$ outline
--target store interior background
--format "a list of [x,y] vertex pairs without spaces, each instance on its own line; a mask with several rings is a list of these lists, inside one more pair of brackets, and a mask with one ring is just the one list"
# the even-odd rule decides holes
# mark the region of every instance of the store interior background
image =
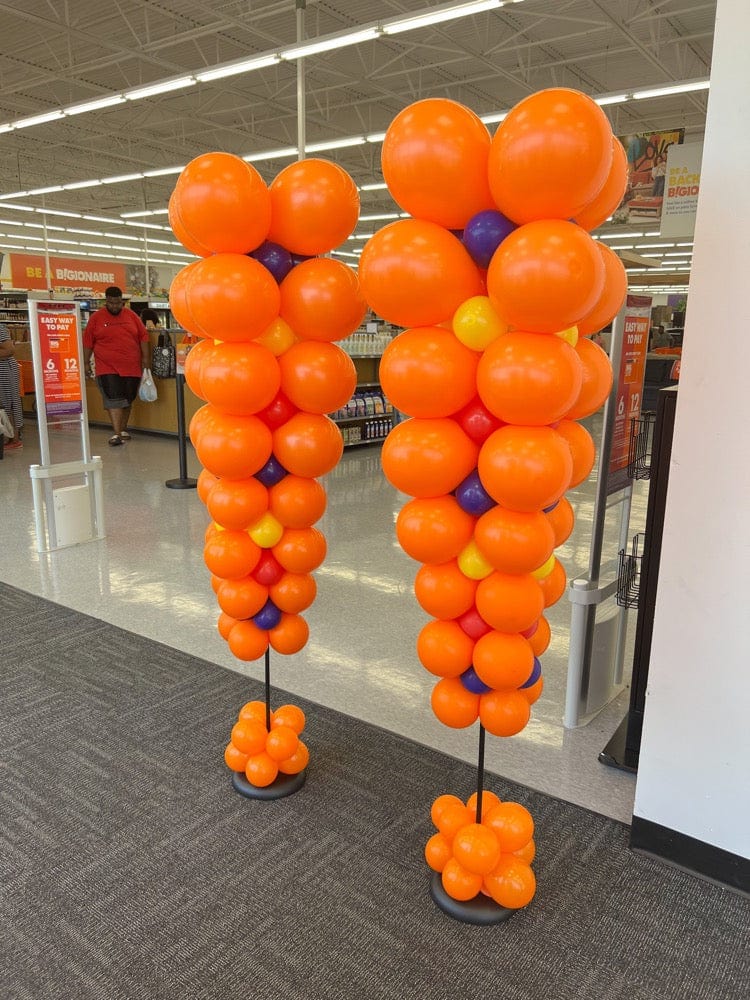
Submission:
[[[170,234],[165,208],[179,170],[196,155],[216,148],[245,157],[269,181],[304,150],[333,160],[350,172],[360,189],[362,215],[354,235],[334,253],[354,267],[364,242],[376,229],[399,216],[380,172],[380,142],[391,119],[411,101],[447,96],[465,104],[486,120],[491,131],[504,112],[528,94],[550,86],[573,86],[600,100],[618,137],[684,130],[684,143],[703,142],[717,2],[634,0],[520,0],[435,24],[396,24],[452,5],[381,0],[325,3],[285,0],[212,6],[181,0],[154,6],[138,0],[114,6],[80,0],[55,10],[37,0],[5,14],[0,115],[0,240],[2,293],[20,289],[10,268],[13,255],[33,255],[37,271],[25,287],[47,290],[48,257],[115,263],[127,269],[131,298],[166,303],[169,281],[192,257]],[[429,684],[415,657],[412,639],[423,619],[408,591],[414,568],[398,549],[392,528],[401,499],[381,480],[376,445],[346,450],[341,467],[329,476],[330,505],[321,527],[329,538],[330,557],[318,574],[320,595],[310,615],[312,642],[296,663],[278,665],[277,685],[470,760],[475,759],[474,738],[439,727],[428,706]],[[199,553],[207,516],[193,492],[166,492],[162,481],[177,473],[174,438],[151,436],[106,462],[107,540],[46,556],[35,553],[28,480],[3,468],[2,489],[10,515],[2,526],[9,543],[3,580],[237,670],[213,628],[214,602]],[[554,613],[555,644],[547,655],[548,691],[525,737],[497,743],[487,756],[490,770],[628,822],[636,784],[631,776],[602,767],[595,758],[627,708],[627,690],[582,730],[565,730],[561,725],[569,605],[563,599]],[[672,328],[678,344],[693,255],[693,238],[664,238],[647,208],[608,221],[596,234],[624,257],[632,291],[653,296],[654,320]],[[586,562],[593,493],[589,482],[572,498],[580,519],[575,534],[561,554],[571,579]],[[644,519],[648,485],[636,487],[631,523],[637,531]],[[294,48],[322,38],[337,44],[323,52],[295,56]],[[345,43],[343,37],[378,25],[378,37]],[[31,423],[22,468],[37,459]],[[92,428],[93,452],[104,452],[106,432]],[[62,431],[57,442],[61,459],[73,446]],[[242,67],[249,59],[269,65]]]

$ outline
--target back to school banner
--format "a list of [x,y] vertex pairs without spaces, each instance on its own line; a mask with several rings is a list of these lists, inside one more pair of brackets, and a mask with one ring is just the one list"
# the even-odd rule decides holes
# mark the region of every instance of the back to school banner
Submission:
[[628,166],[628,183],[623,201],[613,214],[613,222],[621,224],[650,221],[660,225],[665,195],[668,151],[672,146],[682,144],[684,139],[684,128],[664,132],[635,134],[618,137],[626,151]]

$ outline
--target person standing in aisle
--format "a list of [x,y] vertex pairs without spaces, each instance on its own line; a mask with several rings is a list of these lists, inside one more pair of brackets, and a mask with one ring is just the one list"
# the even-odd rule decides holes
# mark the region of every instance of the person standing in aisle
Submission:
[[12,438],[5,443],[4,447],[6,451],[18,450],[23,447],[20,437],[20,431],[23,424],[23,416],[20,389],[20,372],[19,365],[15,357],[15,347],[8,329],[4,324],[0,323],[0,404],[5,410],[13,425],[14,433]]
[[108,443],[117,447],[132,438],[127,429],[132,404],[137,395],[143,370],[149,366],[149,336],[145,326],[135,312],[124,306],[122,291],[118,286],[110,286],[105,291],[105,306],[93,313],[88,322],[83,337],[85,369],[89,372],[92,354],[94,359],[95,377],[114,432]]

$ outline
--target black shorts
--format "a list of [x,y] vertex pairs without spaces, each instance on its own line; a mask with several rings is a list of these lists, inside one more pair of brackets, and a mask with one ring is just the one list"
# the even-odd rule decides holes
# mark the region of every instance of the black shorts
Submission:
[[102,397],[104,408],[108,410],[126,408],[130,406],[136,398],[141,381],[141,377],[122,376],[115,374],[104,374],[97,377],[97,383]]

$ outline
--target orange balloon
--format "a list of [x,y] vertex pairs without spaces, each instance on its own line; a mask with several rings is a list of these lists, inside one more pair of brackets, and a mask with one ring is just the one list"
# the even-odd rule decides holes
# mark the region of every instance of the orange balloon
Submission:
[[224,612],[222,612],[219,617],[217,625],[219,633],[224,640],[228,642],[229,634],[237,620],[228,615]]
[[343,439],[339,428],[326,415],[299,413],[295,414],[273,433],[273,452],[286,471],[303,478],[316,478],[325,474],[336,466],[343,452]]
[[384,475],[395,488],[414,497],[438,497],[452,492],[476,466],[478,447],[463,431],[454,420],[447,418],[424,419],[414,418],[400,423],[391,431],[382,447],[381,458]]
[[251,620],[237,622],[230,632],[228,642],[230,650],[235,657],[244,661],[255,660],[263,656],[268,646],[268,633],[258,628]]
[[297,706],[292,704],[289,704],[281,706],[272,713],[271,723],[272,727],[279,725],[287,726],[299,735],[303,732],[306,720],[304,711]]
[[[455,795],[451,794],[442,794],[435,799],[432,804],[430,813],[433,824],[439,828],[440,819],[444,810],[449,806],[457,806],[463,809],[464,805],[462,800]],[[471,819],[466,819],[461,825],[471,822]]]
[[386,396],[398,410],[416,417],[446,417],[467,405],[476,394],[477,353],[464,346],[451,331],[430,326],[405,330],[389,343],[380,361],[380,382]]
[[484,819],[484,823],[497,837],[500,849],[504,853],[510,853],[524,849],[534,835],[534,820],[528,809],[519,803],[508,801],[497,804]]
[[217,598],[220,606],[225,613],[238,620],[243,620],[251,618],[261,610],[267,601],[269,594],[268,588],[261,585],[250,576],[246,576],[239,579],[224,579],[217,590]]
[[359,280],[369,306],[378,315],[388,322],[405,327],[432,326],[451,319],[457,308],[464,300],[483,293],[479,272],[465,248],[453,234],[437,224],[417,219],[404,219],[382,227],[365,245],[359,261]]
[[564,438],[549,427],[527,427],[506,425],[494,432],[483,444],[479,454],[478,465],[480,479],[487,492],[503,507],[517,511],[539,511],[551,505],[563,495],[570,481],[573,466],[570,450]]
[[[556,432],[565,438],[570,449],[573,462],[573,469],[569,489],[578,485],[588,478],[592,470],[595,461],[596,451],[593,439],[590,434],[580,423],[570,420],[561,420],[555,428]],[[541,561],[538,565],[542,565]]]
[[495,902],[500,906],[507,909],[519,909],[529,904],[535,895],[536,887],[536,881],[533,871],[529,865],[520,858],[509,855],[502,855],[500,860],[494,871],[489,875],[485,876],[483,884]]
[[302,574],[310,573],[322,563],[325,558],[327,547],[325,537],[319,530],[311,527],[300,529],[285,528],[281,539],[271,550],[274,556],[284,569],[291,573]]
[[254,525],[269,507],[269,493],[255,477],[243,480],[217,480],[208,494],[206,504],[210,515],[216,523],[227,529],[244,530]]
[[428,865],[433,871],[442,872],[446,864],[452,856],[451,846],[441,833],[435,833],[428,841],[425,847],[425,859]]
[[413,103],[397,114],[387,129],[381,152],[383,176],[396,203],[413,217],[430,221],[449,229],[461,229],[474,214],[495,207],[487,179],[487,166],[491,140],[487,128],[470,109],[454,101],[441,98],[429,98]]
[[453,856],[465,869],[480,875],[488,875],[496,866],[500,857],[500,849],[497,838],[492,830],[480,823],[475,823],[466,826],[457,832],[452,844]]
[[603,289],[594,307],[577,324],[579,337],[584,337],[597,332],[607,326],[619,312],[625,301],[627,294],[627,274],[622,262],[612,249],[600,241],[596,245],[601,255],[605,268],[605,280]]
[[173,190],[168,203],[168,216],[170,225],[175,236],[186,249],[200,257],[208,257],[211,253],[210,248],[194,237],[188,230],[183,221],[179,208],[179,202]]
[[528,640],[530,646],[535,656],[540,657],[545,652],[549,645],[551,637],[551,630],[548,622],[546,618],[542,616],[539,620],[537,629],[534,633]]
[[[562,497],[551,511],[547,512],[544,516],[554,532],[554,547],[557,548],[565,542],[572,532],[574,525],[574,515],[573,510],[567,498]],[[537,567],[542,565],[546,560],[542,559],[537,563]]]
[[543,610],[543,596],[538,581],[530,574],[512,575],[495,571],[480,581],[476,592],[476,605],[480,615],[493,628],[501,632],[510,633],[520,632],[530,627],[539,617]]
[[265,182],[255,167],[237,156],[222,152],[209,152],[198,156],[189,162],[179,175],[173,196],[179,211],[180,219],[191,239],[196,239],[213,253],[226,252],[245,254],[257,248],[266,238],[271,221],[271,198]]
[[299,740],[298,736],[294,730],[286,726],[281,725],[272,728],[266,739],[265,748],[267,754],[278,763],[291,757],[297,751],[299,744]]
[[238,721],[243,721],[251,720],[260,721],[265,727],[266,715],[266,705],[263,701],[254,700],[244,704],[238,714]]
[[455,858],[451,857],[447,862],[441,874],[442,885],[447,895],[458,901],[468,901],[477,896],[482,889],[483,876],[464,869]]
[[221,412],[233,415],[251,415],[263,410],[272,402],[280,388],[281,376],[277,360],[269,350],[257,342],[240,342],[219,343],[201,356],[200,373],[200,387],[202,395]]
[[[490,810],[501,801],[497,795],[490,791],[483,789],[482,796],[482,821]],[[477,801],[478,797],[476,791],[469,796],[466,804],[472,813],[472,817],[476,818],[477,812]]]
[[[172,314],[180,326],[189,331],[198,333],[191,324],[193,319],[192,315],[188,309],[186,299],[186,288],[193,270],[197,267],[198,261],[194,261],[181,269],[172,280],[169,289],[169,306]],[[201,337],[206,335],[202,332]]]
[[213,349],[214,345],[212,341],[203,339],[191,347],[185,360],[184,367],[185,378],[188,386],[193,393],[201,399],[206,400],[206,397],[203,391],[200,380],[203,358]]
[[284,655],[291,655],[301,650],[309,639],[309,628],[306,621],[299,615],[282,614],[279,624],[268,632],[268,638],[273,649],[277,652]]
[[567,419],[578,420],[590,415],[600,408],[609,395],[613,380],[612,367],[605,351],[589,339],[579,339],[575,349],[583,365],[583,382],[578,398],[566,415]]
[[429,672],[441,677],[457,677],[471,666],[474,642],[455,621],[435,620],[422,627],[417,640],[417,653],[421,663]]
[[207,504],[209,494],[219,481],[219,479],[206,469],[202,469],[198,476],[197,483],[197,492],[199,497],[204,504]]
[[417,601],[427,614],[440,619],[453,619],[459,617],[473,607],[478,582],[465,577],[455,559],[443,564],[422,566],[416,576],[414,588]]
[[541,219],[570,219],[590,203],[601,190],[607,180],[612,160],[612,132],[606,115],[591,98],[577,91],[565,88],[552,88],[531,94],[514,106],[498,128],[492,141],[488,166],[490,188],[500,211],[516,222],[525,223]]
[[322,159],[308,158],[289,165],[280,172],[270,185],[272,217],[268,239],[281,245],[295,255],[314,255],[326,253],[338,246],[350,236],[357,224],[360,204],[357,188],[349,174],[337,164]]
[[272,444],[271,433],[267,426],[256,416],[231,416],[223,414],[213,407],[205,407],[209,412],[202,421],[198,434],[194,437],[191,423],[191,435],[199,462],[217,476],[230,479],[248,479],[260,470],[270,457]]
[[530,705],[533,705],[540,697],[543,691],[544,683],[544,679],[540,676],[534,684],[529,687],[523,687],[518,690],[528,701]]
[[521,635],[493,631],[485,634],[476,643],[473,662],[477,675],[485,684],[494,689],[516,689],[530,677],[533,667],[533,654],[528,643]]
[[232,770],[238,772],[244,772],[249,755],[241,752],[234,744],[230,742],[225,749],[224,758],[226,765]]
[[512,852],[513,856],[517,857],[524,861],[525,863],[530,865],[534,860],[536,853],[536,847],[533,838],[531,841],[518,851]]
[[479,395],[487,409],[507,424],[546,425],[559,420],[570,408],[578,397],[583,378],[581,362],[571,346],[559,338],[542,334],[513,331],[498,338],[484,351],[478,366],[476,383]]
[[241,752],[249,756],[260,752],[264,749],[267,735],[264,723],[256,719],[241,719],[232,727],[231,738],[232,744]]
[[218,411],[208,405],[206,405],[199,408],[193,415],[190,421],[188,431],[190,439],[194,446],[196,445],[201,433],[205,426]]
[[453,496],[449,496],[411,500],[400,510],[396,524],[396,533],[400,545],[411,558],[423,563],[440,564],[456,558],[473,537],[475,519],[463,510]]
[[285,527],[298,529],[310,527],[324,515],[327,501],[325,489],[317,480],[293,475],[288,475],[268,490],[269,509],[279,523]]
[[204,560],[210,572],[223,579],[232,579],[237,580],[247,576],[251,573],[259,561],[261,550],[245,531],[222,531],[214,533],[204,546]]
[[432,710],[440,722],[452,728],[465,728],[473,724],[478,717],[480,696],[467,690],[458,678],[443,678],[434,686],[431,698]]
[[293,345],[278,358],[281,377],[281,389],[285,395],[299,410],[320,414],[331,413],[343,406],[353,395],[358,380],[353,360],[335,344],[316,341],[302,341]]
[[603,186],[596,196],[580,211],[576,214],[575,222],[588,231],[592,231],[605,222],[621,203],[626,191],[628,179],[628,170],[627,155],[624,147],[619,139],[613,135],[612,140],[612,161],[608,175]]
[[480,517],[475,526],[475,540],[482,554],[495,569],[504,573],[517,574],[529,573],[545,563],[552,553],[555,544],[553,529],[545,515],[539,512],[516,512],[497,506]]
[[564,568],[559,560],[555,559],[554,565],[551,573],[538,582],[543,594],[545,608],[549,607],[556,603],[563,595],[565,591],[567,580]]
[[454,837],[464,827],[474,822],[475,818],[473,812],[458,799],[456,803],[447,803],[440,809],[438,817],[434,821],[439,831],[449,844],[452,844]]
[[255,259],[242,254],[219,253],[197,262],[186,283],[185,292],[186,306],[198,325],[196,333],[213,337],[222,341],[248,341],[261,334],[278,314],[280,303],[279,287],[269,271]]
[[356,273],[343,262],[329,258],[315,258],[301,263],[294,267],[283,280],[280,287],[280,316],[301,339],[328,342],[343,339],[358,328],[364,317],[367,307]]
[[305,769],[309,762],[309,751],[306,745],[300,740],[297,750],[293,756],[279,763],[278,767],[280,772],[286,774],[295,774],[299,773]]
[[554,333],[574,325],[595,307],[604,287],[605,269],[596,242],[581,228],[567,221],[550,219],[529,223],[513,231],[502,242],[493,256],[487,274],[488,294],[496,311],[503,321],[520,330],[544,333]]
[[248,781],[255,787],[267,787],[273,783],[278,776],[279,770],[278,764],[264,751],[249,758],[246,766],[245,773]]
[[278,582],[269,588],[269,596],[279,610],[289,614],[297,614],[310,606],[316,597],[317,585],[312,575],[286,572]]
[[478,696],[480,700],[479,713],[480,721],[487,731],[498,737],[510,737],[522,731],[528,723],[530,716],[530,704],[518,691],[494,690]]

